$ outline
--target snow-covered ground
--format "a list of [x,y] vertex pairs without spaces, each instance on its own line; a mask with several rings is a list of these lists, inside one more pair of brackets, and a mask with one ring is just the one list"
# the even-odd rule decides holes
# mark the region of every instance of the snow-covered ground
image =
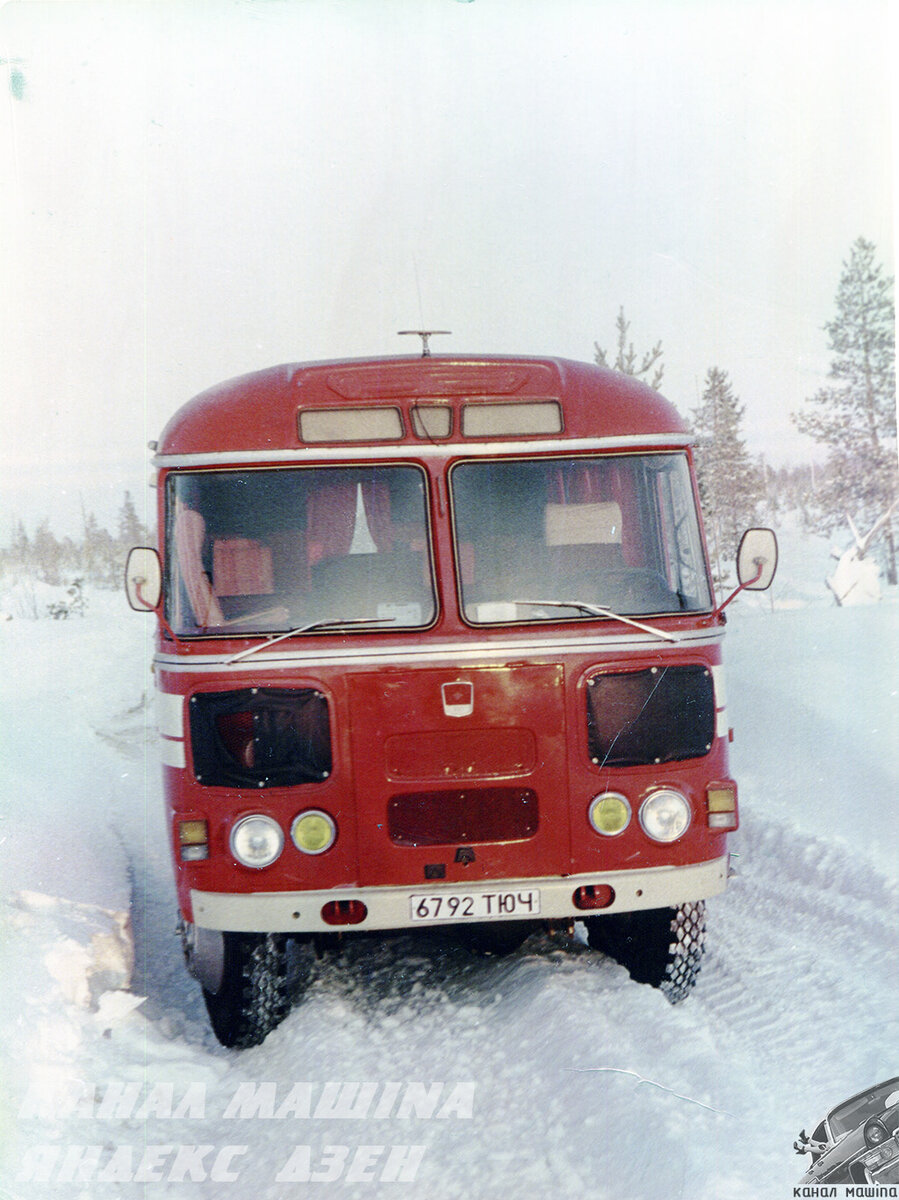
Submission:
[[[775,593],[732,605],[727,646],[729,714],[736,731],[731,760],[742,791],[738,878],[710,905],[710,948],[696,992],[677,1008],[581,944],[537,936],[504,960],[474,958],[448,938],[385,937],[351,943],[341,959],[320,961],[305,1002],[258,1048],[238,1053],[222,1050],[209,1031],[200,993],[181,965],[150,715],[149,624],[111,594],[92,593],[86,615],[62,621],[16,619],[0,624],[3,772],[0,824],[3,996],[0,1029],[0,1197],[13,1198],[225,1197],[258,1200],[304,1195],[484,1200],[506,1196],[632,1200],[781,1200],[808,1165],[790,1147],[801,1126],[810,1128],[832,1104],[899,1071],[897,781],[899,777],[899,609],[894,590],[876,607],[837,610],[822,581],[831,566],[825,544],[786,537]],[[127,962],[129,913],[135,949],[131,992],[119,991]]]

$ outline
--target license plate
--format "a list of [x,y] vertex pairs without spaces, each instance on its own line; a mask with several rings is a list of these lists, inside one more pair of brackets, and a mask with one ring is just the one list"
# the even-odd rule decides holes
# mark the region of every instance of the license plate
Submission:
[[483,920],[512,917],[525,918],[540,915],[540,889],[516,889],[508,890],[496,889],[488,891],[457,891],[427,894],[418,894],[410,896],[410,915],[413,922]]

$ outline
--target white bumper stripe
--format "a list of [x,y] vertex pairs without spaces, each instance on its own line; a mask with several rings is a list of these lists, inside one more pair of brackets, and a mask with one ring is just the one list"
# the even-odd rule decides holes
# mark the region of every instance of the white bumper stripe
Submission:
[[[539,888],[541,893],[541,919],[578,919],[603,913],[666,907],[712,896],[725,890],[728,870],[728,856],[708,862],[681,867],[652,868],[640,871],[599,872],[581,876],[473,881],[469,884],[424,882],[417,886],[341,888],[304,892],[262,892],[239,894],[191,891],[194,923],[204,928],[248,932],[324,933],[400,929],[421,926],[410,917],[411,896],[432,896],[460,891],[511,892]],[[329,901],[361,900],[369,910],[364,921],[354,926],[332,926],[322,921],[321,910]],[[579,886],[607,884],[615,889],[615,902],[605,910],[580,911],[573,903],[573,894]],[[461,923],[450,920],[434,920],[429,925]]]

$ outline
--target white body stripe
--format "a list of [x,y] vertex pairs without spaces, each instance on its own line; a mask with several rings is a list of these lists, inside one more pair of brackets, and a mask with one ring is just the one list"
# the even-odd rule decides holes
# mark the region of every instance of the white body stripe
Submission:
[[375,446],[319,445],[273,450],[220,451],[184,454],[156,454],[152,465],[162,468],[278,463],[338,461],[349,466],[358,461],[391,459],[401,461],[412,461],[423,458],[456,458],[555,452],[560,455],[573,452],[622,450],[626,452],[638,447],[666,448],[679,449],[692,443],[692,437],[684,434],[667,433],[586,438],[477,442],[429,444],[393,443]]
[[[231,661],[233,654],[200,655],[187,657],[168,653],[157,653],[156,663],[168,671],[193,673],[253,671],[261,667],[317,670],[323,667],[344,666],[383,666],[390,663],[413,664],[425,663],[459,665],[486,660],[532,659],[537,656],[587,653],[602,657],[625,650],[631,653],[645,653],[671,644],[660,639],[635,633],[600,638],[556,639],[467,643],[434,643],[425,648],[418,644],[392,642],[381,647],[328,647],[311,645],[308,639],[301,650],[293,643],[281,643],[269,653],[262,646],[258,652],[235,663]],[[679,647],[703,647],[715,645],[721,641],[724,632],[703,629],[675,633]]]
[[159,738],[161,762],[165,765],[177,768],[185,768],[186,764],[185,746],[184,741],[163,737]]
[[157,728],[159,733],[169,738],[184,738],[183,716],[184,702],[184,697],[158,690],[156,694],[156,712]]
[[724,667],[721,663],[712,667],[716,710],[716,736],[726,738],[729,734],[729,728],[726,709],[726,695]]
[[727,704],[725,681],[725,672],[723,664],[719,664],[712,667],[712,673],[714,684],[716,709],[725,709]]

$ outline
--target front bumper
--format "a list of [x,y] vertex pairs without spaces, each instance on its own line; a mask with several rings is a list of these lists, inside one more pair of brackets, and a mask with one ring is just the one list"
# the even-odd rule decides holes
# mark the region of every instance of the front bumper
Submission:
[[[511,892],[540,889],[540,920],[581,919],[592,915],[667,907],[710,897],[725,890],[729,865],[727,855],[704,863],[630,871],[607,872],[565,877],[560,876],[481,881],[468,885],[427,882],[415,886],[350,887],[314,891],[231,893],[191,891],[192,923],[204,928],[240,932],[333,933],[336,928],[322,918],[322,908],[335,901],[362,901],[368,913],[362,921],[347,928],[358,930],[393,930],[422,927],[411,915],[413,897]],[[581,911],[573,901],[577,888],[606,885],[614,889],[615,900],[603,910]],[[465,923],[465,918],[449,917],[426,921],[427,926]],[[496,920],[514,920],[522,917],[497,915]]]

